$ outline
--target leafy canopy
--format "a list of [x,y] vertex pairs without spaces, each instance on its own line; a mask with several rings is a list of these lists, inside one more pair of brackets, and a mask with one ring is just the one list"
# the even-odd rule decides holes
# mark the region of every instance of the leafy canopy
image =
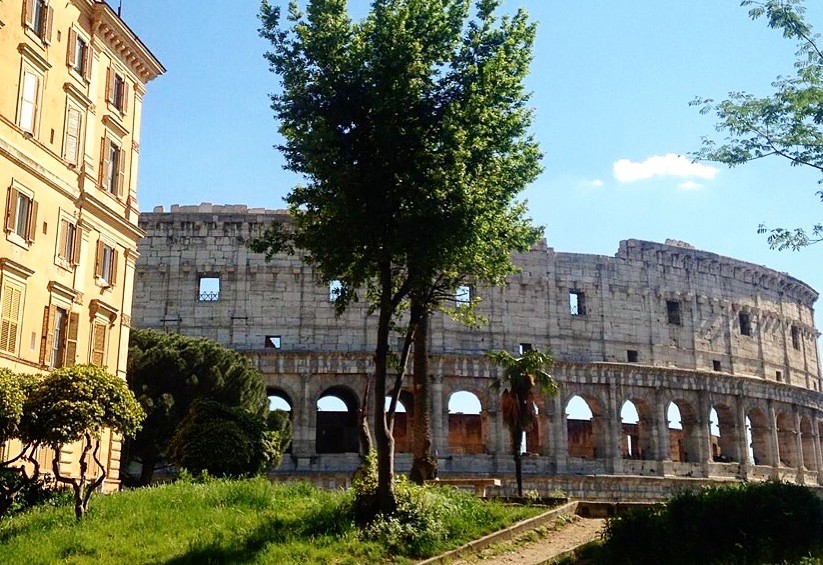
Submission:
[[[804,18],[805,10],[802,0],[770,0],[763,2],[744,0],[741,6],[750,6],[749,15],[752,19],[765,17],[770,28],[781,30],[783,37],[799,41],[795,76],[777,78],[773,85],[776,91],[770,96],[761,98],[745,92],[731,92],[727,100],[717,103],[711,99],[697,98],[690,104],[699,106],[702,114],[714,113],[717,119],[716,130],[728,134],[721,144],[708,137],[703,137],[703,148],[694,155],[698,159],[706,159],[734,166],[771,156],[777,156],[788,160],[792,166],[808,166],[823,173],[823,55],[819,44],[819,37]],[[796,250],[823,240],[823,224],[818,223],[809,228],[768,228],[761,224],[758,233],[769,233],[768,242],[771,248]],[[823,190],[816,193],[823,200]]]
[[11,439],[18,438],[20,433],[19,425],[23,414],[24,404],[39,378],[34,375],[15,373],[5,368],[0,368],[0,445]]

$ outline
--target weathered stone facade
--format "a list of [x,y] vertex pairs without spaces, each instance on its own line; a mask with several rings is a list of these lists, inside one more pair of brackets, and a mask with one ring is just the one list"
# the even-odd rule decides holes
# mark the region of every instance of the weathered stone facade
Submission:
[[[433,430],[442,475],[507,475],[513,471],[507,432],[498,414],[498,397],[488,386],[497,369],[485,360],[484,351],[502,349],[516,353],[525,346],[551,350],[559,361],[553,372],[561,387],[558,397],[538,399],[539,426],[527,435],[524,472],[535,489],[563,488],[574,493],[581,474],[631,478],[630,486],[646,477],[652,482],[636,489],[647,494],[679,477],[715,480],[777,478],[815,484],[823,480],[820,436],[823,431],[823,399],[813,306],[819,294],[799,280],[770,269],[698,250],[680,242],[664,244],[627,239],[614,257],[556,252],[543,243],[514,259],[522,270],[504,288],[470,289],[482,298],[480,309],[489,322],[478,330],[464,327],[444,316],[434,316],[430,336]],[[245,245],[273,221],[287,221],[285,212],[203,204],[141,214],[140,227],[148,234],[139,246],[134,308],[134,324],[212,338],[247,354],[265,374],[271,393],[289,402],[296,431],[291,453],[280,473],[336,472],[353,470],[358,462],[353,412],[360,401],[374,348],[374,322],[360,303],[337,319],[330,306],[329,289],[319,285],[311,269],[296,257],[276,256],[270,263]],[[479,415],[448,413],[449,398],[459,390],[474,393],[483,408]],[[566,414],[571,398],[583,398],[593,414],[591,421],[570,420]],[[349,412],[318,412],[317,401],[329,395],[341,399]],[[401,417],[396,430],[400,452],[409,445],[412,432]],[[639,417],[637,423],[623,423],[621,411],[631,401]],[[669,405],[679,408],[681,429],[670,429]],[[408,468],[410,455],[399,453],[398,468]],[[410,392],[400,397],[409,412],[413,411]],[[580,493],[598,490],[587,481]],[[720,430],[712,434],[712,414]]]

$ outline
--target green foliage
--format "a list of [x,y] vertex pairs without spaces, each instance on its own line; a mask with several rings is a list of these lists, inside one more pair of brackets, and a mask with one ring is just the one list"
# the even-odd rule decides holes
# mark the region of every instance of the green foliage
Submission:
[[701,563],[775,563],[798,558],[823,549],[823,501],[807,487],[775,482],[762,483],[745,483],[685,492],[673,498],[668,504],[633,510],[609,520],[604,537],[605,541],[600,562],[618,565],[656,563],[686,564]]
[[143,483],[149,483],[155,465],[162,457],[172,436],[194,400],[200,398],[213,400],[229,406],[241,407],[252,413],[264,416],[269,407],[262,375],[247,358],[209,339],[193,338],[146,329],[133,329],[130,333],[130,346],[127,373],[127,382],[148,415],[143,428],[128,445],[128,454],[144,464]]
[[[744,92],[732,92],[727,100],[717,103],[711,99],[696,98],[691,104],[700,107],[701,114],[714,113],[717,118],[716,130],[728,134],[723,143],[719,145],[711,138],[703,137],[703,148],[694,155],[698,159],[706,159],[734,166],[770,156],[777,156],[788,160],[792,166],[806,166],[823,172],[823,56],[819,45],[819,37],[804,19],[805,8],[802,0],[769,0],[762,2],[744,0],[740,5],[751,6],[748,13],[752,19],[765,17],[770,28],[781,30],[784,37],[799,41],[795,76],[778,78],[773,84],[775,91],[771,96],[760,98]],[[823,241],[823,224],[819,223],[809,229],[797,228],[792,229],[759,227],[758,233],[769,233],[768,242],[772,248],[797,250],[808,245]],[[823,200],[823,190],[818,193]]]
[[282,451],[277,451],[282,445],[283,431],[270,431],[265,420],[258,415],[250,413],[243,408],[229,407],[215,401],[199,399],[194,401],[169,444],[168,457],[172,462],[196,475],[206,472],[213,477],[237,477],[257,474],[281,459]]
[[[402,546],[395,552],[363,535],[356,527],[350,514],[350,492],[319,490],[306,483],[274,484],[262,477],[250,480],[211,480],[204,482],[185,482],[121,492],[101,498],[83,522],[76,523],[65,508],[38,507],[22,515],[0,522],[0,563],[21,563],[130,564],[137,563],[321,563],[355,565],[366,563],[410,562],[412,555]],[[480,500],[469,494],[449,489],[429,489],[441,508],[447,535],[428,555],[442,552],[518,521],[538,514],[536,510]]]
[[96,438],[106,428],[126,436],[132,436],[139,428],[146,415],[123,380],[106,372],[104,368],[91,365],[75,365],[55,370],[36,383],[24,405],[21,421],[21,436],[28,441],[40,441],[57,449],[62,445],[82,440],[87,433]]
[[278,410],[271,410],[267,416],[267,428],[272,446],[270,450],[271,454],[271,459],[268,466],[272,468],[277,468],[282,460],[282,456],[286,453],[292,441],[293,435],[293,428],[289,412]]
[[73,502],[70,491],[57,485],[54,480],[43,476],[37,477],[32,480],[27,480],[17,472],[6,470],[0,470],[0,491],[15,492],[14,498],[3,517],[16,515],[38,506],[65,507],[71,506]]
[[5,368],[0,368],[0,445],[11,439],[19,437],[19,427],[25,401],[36,383],[38,377],[30,374],[21,374],[15,373]]

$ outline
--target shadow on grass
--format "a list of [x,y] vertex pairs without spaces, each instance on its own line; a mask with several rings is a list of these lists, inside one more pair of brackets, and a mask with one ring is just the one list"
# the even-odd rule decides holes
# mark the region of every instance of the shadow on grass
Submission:
[[258,554],[265,550],[269,544],[282,541],[286,538],[289,522],[274,517],[265,521],[252,531],[244,536],[235,535],[227,536],[220,533],[212,540],[201,542],[192,542],[187,553],[164,562],[168,565],[183,565],[187,564],[212,565],[231,563],[236,563],[240,564],[254,562]]

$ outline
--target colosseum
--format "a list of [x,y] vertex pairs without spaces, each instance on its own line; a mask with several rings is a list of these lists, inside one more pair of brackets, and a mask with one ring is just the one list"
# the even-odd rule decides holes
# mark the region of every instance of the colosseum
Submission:
[[[507,432],[498,413],[499,396],[488,387],[497,370],[483,355],[490,350],[550,349],[557,361],[552,373],[561,387],[558,396],[537,399],[538,424],[524,439],[524,488],[546,493],[560,489],[571,495],[627,499],[656,499],[684,486],[722,481],[779,479],[812,485],[823,484],[823,398],[813,305],[819,295],[811,287],[784,273],[696,249],[684,243],[625,240],[614,257],[558,252],[542,243],[513,258],[520,269],[504,288],[456,288],[456,302],[476,294],[488,323],[478,329],[462,326],[443,314],[433,317],[430,338],[433,434],[441,478],[495,477],[503,479],[502,493],[513,493],[513,465]],[[203,204],[142,213],[139,225],[147,234],[139,246],[132,325],[207,337],[247,354],[264,374],[271,398],[290,409],[295,432],[292,448],[276,474],[307,477],[341,487],[359,463],[356,417],[374,352],[374,321],[361,303],[336,318],[330,304],[330,289],[319,284],[310,266],[291,256],[276,256],[269,262],[246,247],[269,223],[288,219],[283,211]],[[395,429],[398,471],[410,468],[412,394],[404,389]]]

